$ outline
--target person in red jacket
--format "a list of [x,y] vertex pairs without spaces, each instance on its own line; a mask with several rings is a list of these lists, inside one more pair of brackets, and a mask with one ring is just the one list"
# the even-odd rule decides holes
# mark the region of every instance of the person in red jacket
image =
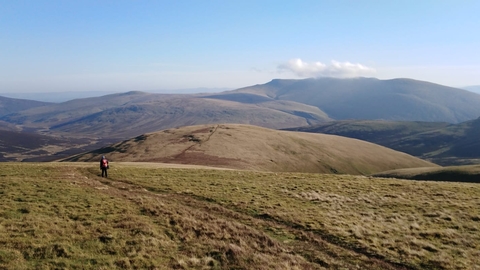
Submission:
[[105,156],[102,156],[102,159],[100,161],[100,168],[102,171],[102,177],[108,177],[107,171],[109,168],[108,161]]

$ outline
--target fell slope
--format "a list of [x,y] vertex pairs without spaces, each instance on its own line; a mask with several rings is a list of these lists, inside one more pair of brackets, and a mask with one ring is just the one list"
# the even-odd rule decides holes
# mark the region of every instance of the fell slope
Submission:
[[453,182],[457,182],[480,183],[480,165],[468,165],[464,166],[453,166],[432,168],[415,168],[401,169],[382,172],[374,174],[372,176],[378,177],[382,177],[414,180],[437,181]]
[[472,86],[463,87],[461,88],[475,93],[480,94],[480,85],[476,85]]
[[480,118],[457,124],[418,122],[384,121],[361,121],[355,120],[335,121],[317,125],[288,129],[305,132],[323,133],[344,136],[364,140],[413,155],[419,157],[430,160],[438,164],[445,165],[479,164],[480,159],[480,142],[477,137],[480,133]]
[[11,98],[0,96],[0,117],[1,117],[8,114],[15,113],[19,111],[25,110],[38,107],[49,105],[53,104],[51,103],[44,102],[22,99]]
[[33,133],[17,131],[1,130],[0,133],[0,162],[11,161],[27,161],[32,162],[51,161],[70,156],[79,153],[99,148],[115,141],[107,140],[101,140],[89,138],[58,137]]
[[213,166],[228,168],[282,172],[310,172],[321,173],[366,174],[400,168],[425,167],[438,166],[429,162],[377,145],[362,141],[338,136],[273,130],[254,126],[231,124],[211,125],[190,126],[147,134],[94,151],[68,158],[64,161],[97,161],[103,155],[107,155],[111,160],[120,161],[155,162],[189,164]]
[[406,79],[381,80],[373,78],[338,79],[334,78],[318,78],[316,79],[290,80],[273,80],[266,84],[247,87],[225,93],[225,95],[235,95],[239,93],[247,93],[273,99],[294,101],[318,107],[332,118],[337,120],[354,119],[366,119],[373,120],[378,119],[391,120],[440,122],[457,123],[474,119],[480,116],[480,95],[461,89],[449,87],[428,82]]
[[95,98],[90,98],[70,101],[45,107],[28,110],[5,116],[0,120],[34,129],[46,129],[51,133],[67,134],[124,139],[146,133],[168,128],[188,125],[218,123],[237,123],[258,125],[273,128],[285,128],[312,124],[316,124],[330,120],[326,114],[316,107],[290,101],[268,100],[264,102],[253,104],[224,100],[213,99],[198,95],[177,95],[155,94],[140,92],[129,92],[121,94],[116,94]]
[[[201,124],[226,123],[236,123],[257,125],[272,128],[279,128],[292,127],[301,123],[305,125],[327,121],[328,119],[321,111],[314,107],[301,104],[292,105],[293,102],[280,102],[274,101],[259,105],[240,104],[236,102],[190,97],[177,97],[150,103],[134,104],[108,109],[82,118],[50,127],[52,130],[70,133],[92,134],[96,136],[114,136],[124,138],[132,137],[145,133],[174,127]],[[305,115],[295,115],[295,110],[290,107],[295,107]]]

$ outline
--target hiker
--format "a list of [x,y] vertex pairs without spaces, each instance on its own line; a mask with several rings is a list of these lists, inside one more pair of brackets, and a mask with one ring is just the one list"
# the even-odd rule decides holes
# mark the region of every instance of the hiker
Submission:
[[102,171],[102,177],[108,177],[107,171],[109,167],[108,162],[108,161],[105,156],[102,156],[102,159],[100,161],[100,168]]

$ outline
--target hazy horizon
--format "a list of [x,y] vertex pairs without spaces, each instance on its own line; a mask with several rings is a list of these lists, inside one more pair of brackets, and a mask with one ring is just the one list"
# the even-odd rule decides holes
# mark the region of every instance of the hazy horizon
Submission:
[[[47,102],[59,103],[75,99],[95,97],[99,97],[112,94],[124,93],[132,91],[138,91],[150,93],[165,94],[188,94],[211,93],[217,93],[225,91],[240,89],[238,88],[211,88],[199,87],[198,88],[176,89],[139,90],[115,91],[92,91],[88,90],[82,91],[70,91],[66,90],[62,91],[44,92],[0,92],[0,96],[9,98],[24,99]],[[472,85],[474,86],[457,87],[455,88],[466,90],[480,95],[480,85]],[[251,86],[252,85],[247,85],[240,88]]]
[[88,0],[76,2],[38,0],[27,4],[16,1],[3,2],[0,12],[0,33],[3,38],[0,48],[0,93],[79,91],[153,91],[157,89],[224,88],[234,89],[250,85],[262,84],[276,78],[287,79],[328,76],[343,78],[362,76],[382,79],[409,78],[460,88],[480,84],[480,53],[480,37],[472,30],[480,28],[480,20],[476,19],[480,5],[479,1],[412,1],[390,2],[368,1],[298,1],[279,4],[275,1],[196,1],[188,2],[154,1],[117,1],[113,2]]

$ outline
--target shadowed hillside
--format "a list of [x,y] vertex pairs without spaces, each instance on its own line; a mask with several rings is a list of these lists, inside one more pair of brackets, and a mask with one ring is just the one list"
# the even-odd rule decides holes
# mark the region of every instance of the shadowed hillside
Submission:
[[28,128],[39,129],[48,129],[50,133],[71,134],[109,138],[119,138],[123,139],[163,129],[187,125],[216,123],[237,123],[257,125],[272,128],[283,128],[320,123],[330,120],[326,114],[316,107],[290,101],[282,101],[268,100],[262,103],[250,104],[225,100],[220,100],[194,95],[176,95],[154,94],[139,92],[130,92],[122,94],[117,94],[100,97],[75,100],[40,108],[23,111],[19,113],[5,116],[1,120]]
[[20,131],[22,129],[20,128],[19,128],[13,124],[3,121],[0,120],[0,130],[16,131]]
[[276,128],[292,127],[300,123],[306,124],[319,123],[329,120],[327,116],[317,108],[301,104],[292,104],[295,102],[281,102],[273,101],[259,105],[241,105],[235,102],[198,98],[171,98],[167,100],[153,103],[135,104],[109,109],[78,119],[50,127],[52,130],[71,133],[76,132],[84,134],[93,134],[97,136],[113,136],[125,138],[139,135],[143,133],[181,126],[198,124],[221,123],[241,123]]
[[278,171],[356,174],[368,174],[398,168],[427,167],[436,165],[405,154],[370,143],[338,136],[281,131],[252,126],[228,124],[229,125],[212,125],[190,126],[147,134],[94,151],[69,158],[64,161],[97,161],[103,155],[107,155],[111,160],[120,161],[155,162],[189,164],[213,166],[228,168],[268,171]]
[[94,149],[96,149],[108,143],[112,143],[113,141],[88,138],[78,138],[56,137],[32,133],[6,130],[2,130],[0,129],[0,162],[11,161],[51,161]]
[[342,120],[340,121],[332,121],[325,123],[316,125],[292,128],[289,128],[285,130],[329,134],[343,136],[372,142],[399,150],[391,146],[396,142],[400,144],[405,137],[420,133],[438,130],[451,125],[451,124],[439,122],[420,122],[396,121],[374,120]]
[[441,122],[457,123],[477,118],[480,114],[480,95],[461,89],[449,87],[427,82],[407,79],[380,80],[372,78],[337,79],[335,78],[319,78],[315,79],[293,80],[274,80],[266,84],[253,86],[227,92],[223,98],[233,100],[238,93],[247,93],[279,100],[290,100],[318,107],[332,118],[337,120],[352,119],[371,119]]
[[472,165],[468,166],[454,166],[433,168],[417,168],[401,169],[389,171],[381,172],[372,175],[376,177],[406,179],[413,180],[438,181],[455,182],[459,182],[480,183],[480,165]]
[[44,106],[51,105],[52,103],[43,102],[23,99],[8,98],[6,97],[0,96],[0,117],[9,114],[24,110],[30,109],[32,108]]
[[317,125],[288,129],[298,131],[331,134],[364,140],[426,159],[428,159],[438,164],[445,165],[478,164],[480,161],[480,142],[478,139],[480,132],[480,118],[457,124],[418,122],[371,121],[357,121],[353,120],[339,121],[335,121]]

